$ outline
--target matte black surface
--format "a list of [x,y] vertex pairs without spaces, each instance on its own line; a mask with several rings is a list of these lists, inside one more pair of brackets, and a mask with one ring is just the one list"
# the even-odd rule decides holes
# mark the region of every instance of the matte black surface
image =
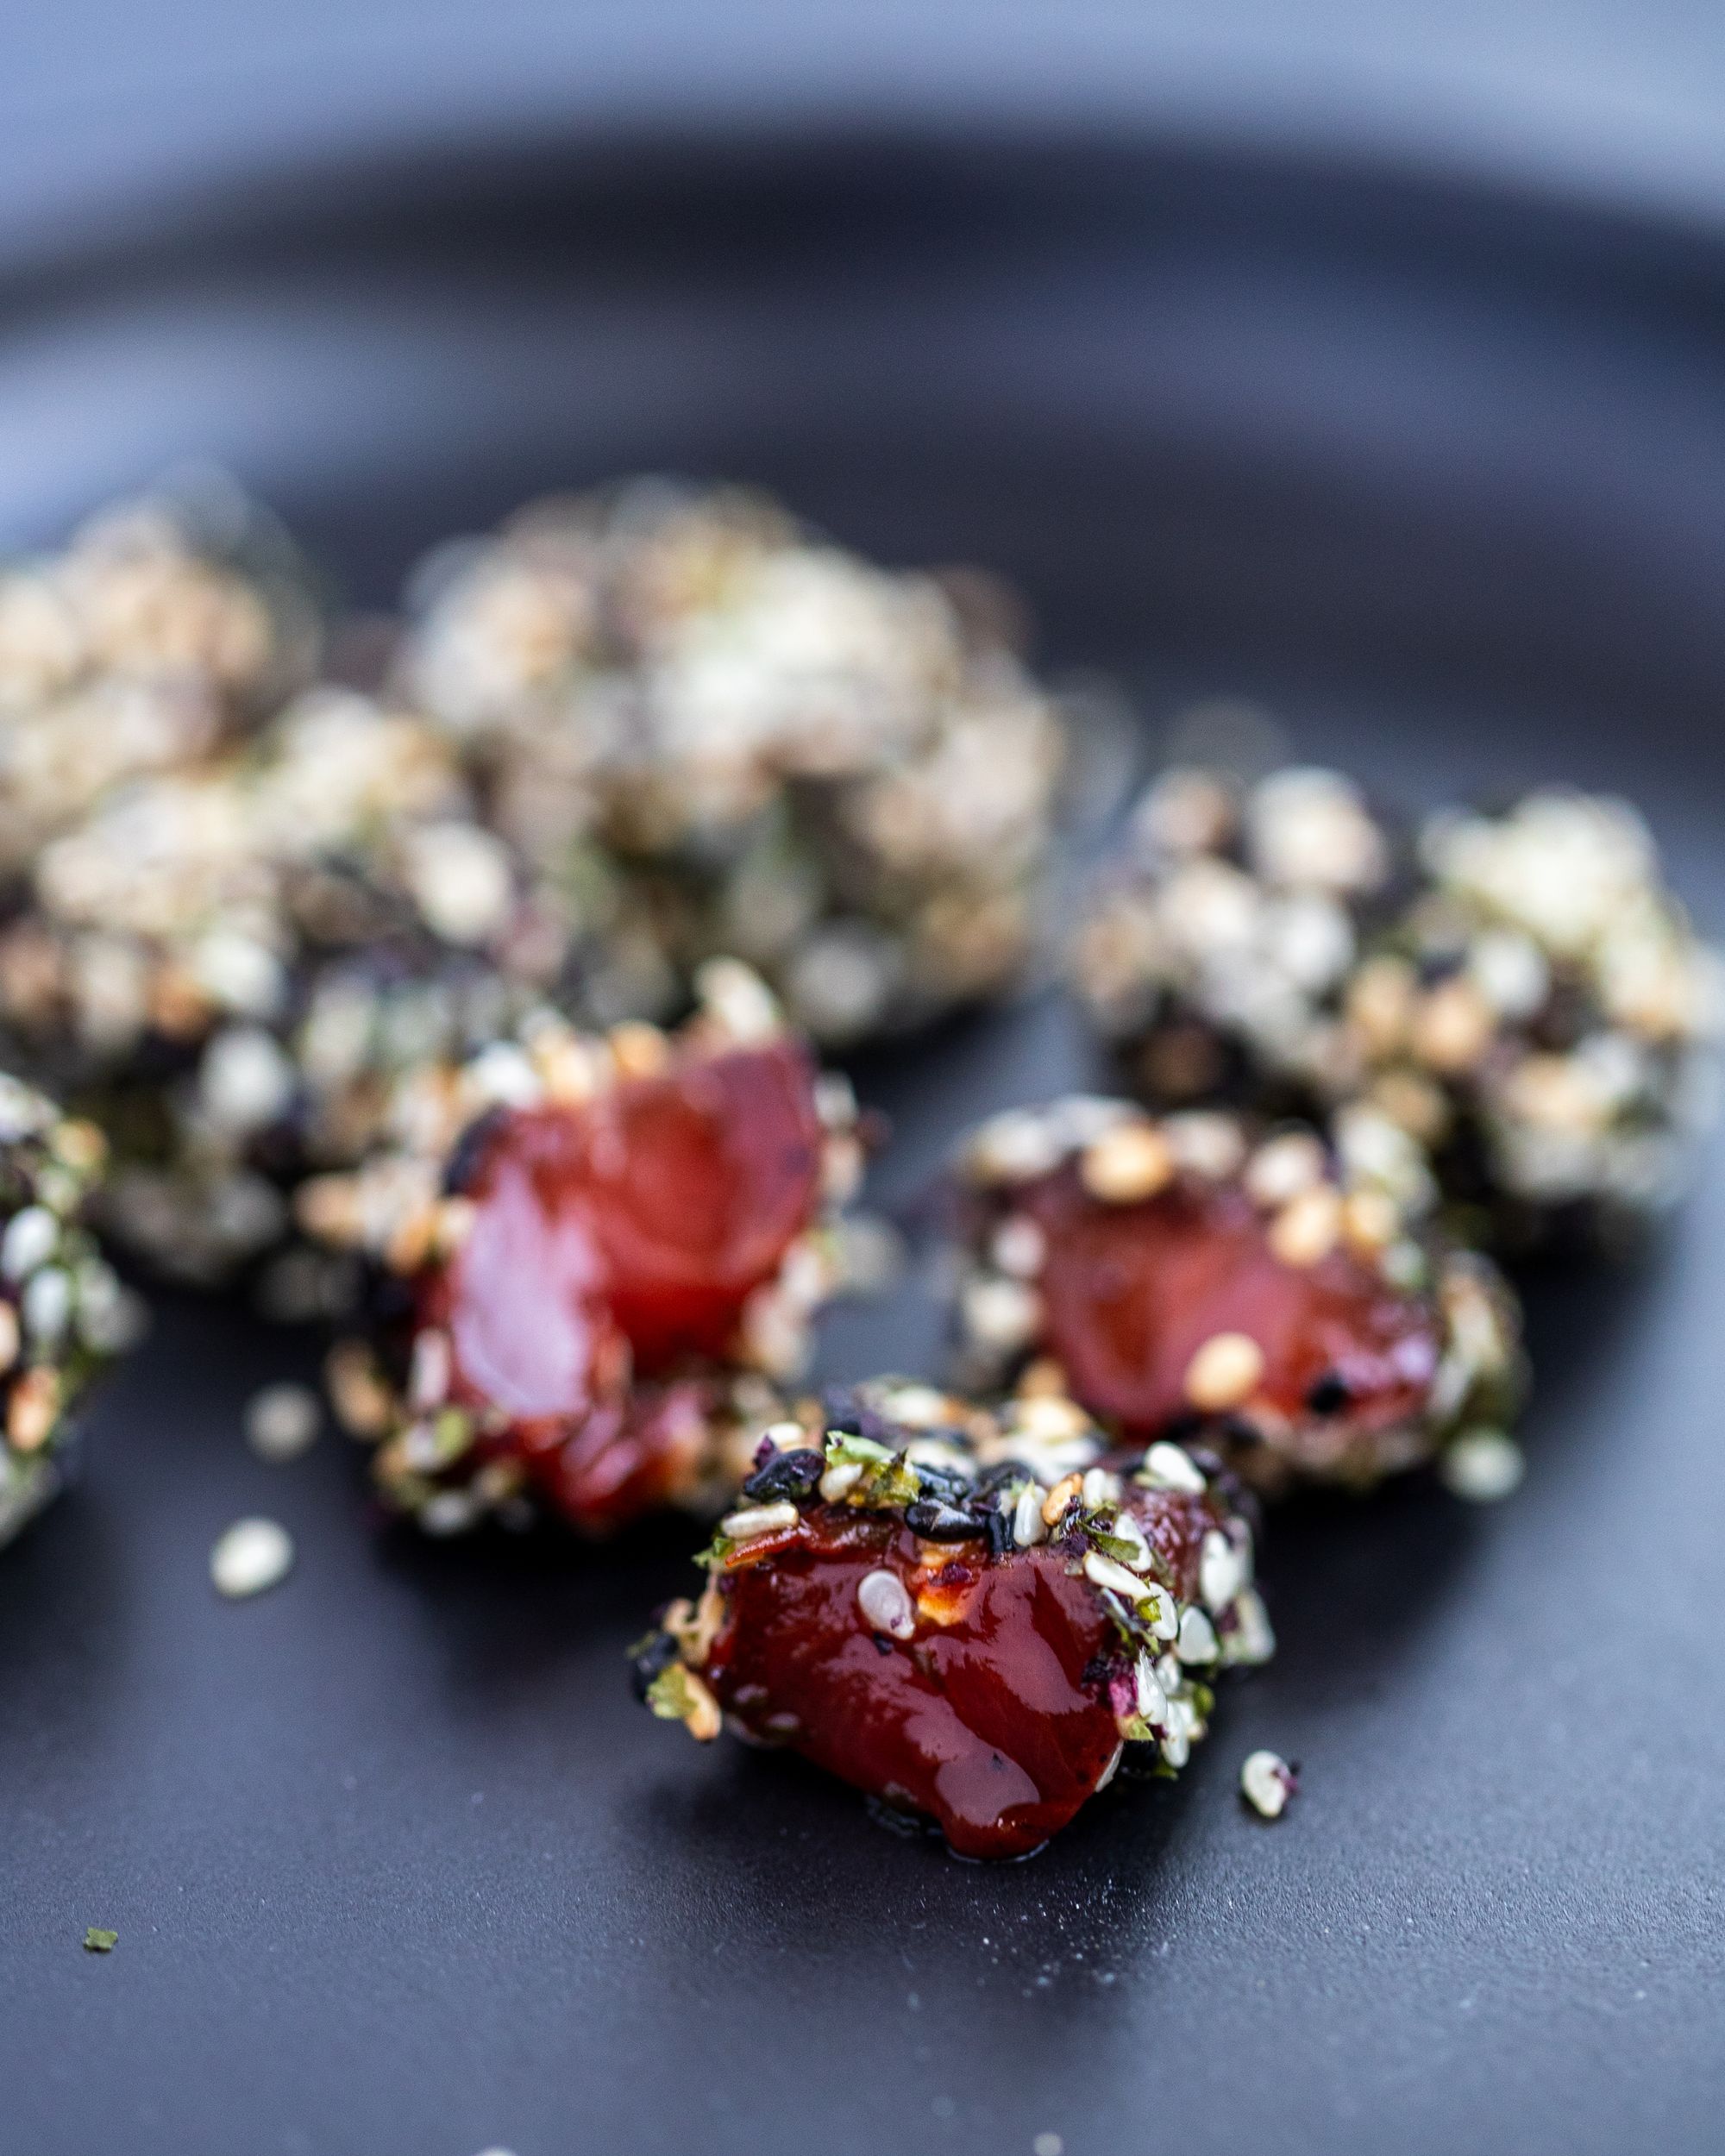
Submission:
[[[674,1532],[589,1554],[550,1538],[436,1548],[377,1531],[344,1440],[270,1470],[240,1443],[245,1398],[314,1352],[224,1307],[176,1302],[94,1418],[85,1481],[0,1565],[0,2149],[386,2156],[934,2149],[1129,2151],[1703,2151],[1718,2146],[1722,2071],[1721,1376],[1725,1189],[1716,1159],[1704,1189],[1647,1269],[1539,1284],[1531,1477],[1511,1503],[1478,1514],[1425,1485],[1276,1518],[1264,1560],[1283,1655],[1226,1694],[1211,1741],[1176,1789],[1111,1792],[1038,1859],[1008,1870],[963,1865],[871,1825],[856,1799],[791,1763],[690,1745],[630,1701],[620,1650],[684,1570]],[[767,478],[854,540],[902,559],[980,556],[1026,580],[1056,663],[1118,671],[1151,731],[1183,695],[1233,687],[1272,695],[1307,751],[1414,795],[1552,774],[1628,787],[1647,803],[1697,909],[1725,924],[1718,702],[1725,680],[1725,317],[1716,263],[1557,222],[1163,163],[1001,172],[983,160],[894,190],[837,167],[618,191],[588,218],[567,187],[461,226],[322,221],[310,235],[13,292],[0,342],[0,522],[46,532],[97,492],[197,449],[220,454],[325,543],[354,590],[380,599],[423,541],[539,483],[662,462]],[[862,1082],[900,1122],[878,1194],[908,1210],[952,1132],[982,1108],[1056,1090],[1088,1069],[1070,1016],[1052,998],[870,1061]],[[254,1605],[218,1604],[205,1570],[214,1536],[250,1510],[281,1517],[301,1549],[291,1581]],[[933,1366],[937,1326],[914,1282],[886,1308],[835,1319],[828,1367]],[[1260,1743],[1302,1762],[1306,1791],[1273,1829],[1240,1810],[1238,1762]],[[106,1959],[80,1951],[89,1924],[121,1934]]]

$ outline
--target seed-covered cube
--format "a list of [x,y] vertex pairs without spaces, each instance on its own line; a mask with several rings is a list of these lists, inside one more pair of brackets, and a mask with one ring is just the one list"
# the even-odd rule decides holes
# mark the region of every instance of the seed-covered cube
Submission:
[[880,1380],[805,1409],[764,1436],[755,1469],[705,1558],[709,1579],[699,1599],[674,1603],[635,1652],[638,1689],[653,1712],[711,1739],[726,1720],[752,1740],[792,1749],[904,1814],[932,1821],[960,1856],[1008,1858],[1027,1854],[1062,1828],[1122,1768],[1170,1775],[1207,1731],[1218,1670],[1267,1659],[1275,1642],[1252,1580],[1252,1534],[1229,1481],[1173,1443],[1126,1458],[1072,1401],[1044,1394],[991,1412],[908,1381]]
[[845,1081],[823,1076],[755,978],[733,962],[715,962],[703,975],[704,1009],[674,1037],[638,1022],[587,1037],[549,1017],[459,1070],[433,1070],[401,1093],[398,1143],[351,1175],[312,1179],[300,1194],[301,1219],[324,1242],[362,1250],[378,1268],[373,1338],[339,1348],[331,1372],[337,1411],[378,1442],[377,1476],[386,1499],[434,1532],[455,1532],[493,1511],[517,1517],[533,1501],[586,1532],[601,1532],[662,1505],[706,1506],[747,1468],[747,1432],[774,1413],[774,1381],[795,1375],[806,1353],[812,1315],[845,1273],[837,1208],[853,1192],[862,1165],[854,1100]]
[[1127,1441],[1201,1435],[1256,1486],[1272,1495],[1298,1477],[1362,1484],[1423,1461],[1458,1434],[1502,1422],[1520,1397],[1521,1366],[1514,1299],[1489,1261],[1454,1248],[1429,1226],[1432,1181],[1417,1145],[1374,1108],[1358,1104],[1339,1112],[1328,1138],[1306,1125],[1262,1126],[1228,1111],[1185,1111],[1158,1119],[1127,1103],[1082,1096],[998,1115],[975,1131],[959,1161],[957,1324],[964,1376],[974,1384],[1059,1384]]
[[83,1394],[106,1362],[135,1337],[141,1319],[138,1305],[100,1256],[83,1220],[89,1197],[103,1170],[105,1150],[100,1133],[88,1123],[64,1117],[47,1098],[9,1075],[0,1074],[0,1545],[9,1539],[60,1488],[65,1450]]

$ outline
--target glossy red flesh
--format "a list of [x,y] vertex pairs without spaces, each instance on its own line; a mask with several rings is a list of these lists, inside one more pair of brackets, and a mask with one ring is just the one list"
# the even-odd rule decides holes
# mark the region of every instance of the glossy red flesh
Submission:
[[1138,1205],[1105,1205],[1087,1194],[1070,1166],[1015,1194],[1015,1206],[1044,1229],[1048,1248],[1039,1282],[1045,1317],[1039,1346],[1062,1363],[1075,1397],[1134,1438],[1150,1438],[1188,1411],[1183,1377],[1198,1347],[1218,1332],[1245,1332],[1264,1350],[1266,1368],[1254,1400],[1293,1422],[1310,1418],[1307,1398],[1316,1380],[1334,1374],[1347,1386],[1347,1405],[1333,1420],[1362,1435],[1389,1429],[1422,1412],[1441,1356],[1440,1320],[1430,1300],[1394,1289],[1375,1268],[1339,1246],[1313,1267],[1284,1265],[1269,1248],[1266,1221],[1240,1188],[1186,1179]]
[[448,1329],[453,1354],[452,1398],[467,1407],[500,1412],[505,1426],[484,1438],[481,1456],[519,1455],[553,1503],[583,1526],[611,1526],[663,1501],[685,1476],[699,1448],[704,1401],[699,1372],[730,1351],[746,1298],[775,1274],[787,1248],[817,1213],[822,1147],[809,1059],[794,1044],[690,1058],[662,1076],[620,1083],[586,1108],[545,1107],[505,1112],[488,1133],[465,1194],[476,1206],[472,1229],[455,1257],[420,1281],[418,1320]]
[[[996,1858],[1026,1855],[1070,1821],[1107,1773],[1120,1742],[1102,1664],[1120,1645],[1096,1591],[1063,1550],[1044,1545],[991,1560],[983,1544],[923,1545],[895,1516],[821,1506],[765,1553],[721,1576],[727,1612],[703,1675],[725,1708],[755,1735],[794,1750],[858,1788],[934,1819],[957,1854]],[[1135,1511],[1157,1548],[1171,1560],[1179,1591],[1189,1595],[1208,1512],[1190,1500],[1157,1492]],[[890,1570],[947,1621],[921,1615],[913,1639],[876,1638],[857,1603],[858,1583],[878,1569]]]

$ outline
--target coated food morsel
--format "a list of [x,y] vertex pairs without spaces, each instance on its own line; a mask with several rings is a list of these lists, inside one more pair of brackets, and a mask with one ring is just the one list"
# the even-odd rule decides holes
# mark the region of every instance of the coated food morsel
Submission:
[[1058,1831],[1122,1767],[1171,1774],[1206,1732],[1218,1670],[1266,1659],[1275,1644],[1252,1579],[1252,1535],[1226,1481],[1176,1445],[1126,1461],[1072,1401],[1044,1395],[991,1412],[913,1382],[881,1379],[804,1409],[762,1438],[756,1470],[705,1558],[710,1578],[699,1601],[674,1602],[635,1653],[638,1687],[652,1711],[709,1739],[727,1716],[741,1734],[795,1751],[897,1810],[933,1821],[956,1853],[974,1858],[1023,1857]]
[[1026,672],[1013,645],[1010,605],[981,578],[889,573],[814,536],[766,498],[735,489],[701,492],[645,480],[605,492],[532,505],[489,539],[442,550],[425,568],[399,674],[405,693],[447,730],[485,780],[488,819],[554,881],[577,875],[603,948],[593,987],[599,1018],[674,1011],[695,964],[716,952],[735,952],[769,980],[795,1022],[819,1040],[852,1040],[1001,992],[1022,969],[1032,943],[1064,744],[1057,707]]
[[0,1545],[9,1540],[60,1486],[62,1458],[78,1406],[91,1381],[112,1355],[131,1343],[140,1326],[140,1308],[98,1253],[82,1220],[89,1196],[102,1171],[105,1150],[100,1133],[87,1123],[63,1117],[50,1100],[10,1075],[0,1075]]
[[1224,1096],[1267,1111],[1325,1114],[1344,1102],[1365,1100],[1428,1149],[1454,1225],[1466,1238],[1514,1250],[1554,1244],[1619,1245],[1682,1193],[1697,1134],[1713,1112],[1722,1011],[1721,967],[1665,885],[1657,851],[1640,818],[1624,802],[1552,787],[1529,793],[1501,815],[1447,811],[1427,819],[1413,846],[1398,845],[1349,781],[1328,772],[1284,770],[1248,788],[1214,773],[1180,769],[1152,787],[1135,818],[1133,857],[1101,895],[1074,944],[1074,977],[1094,1018],[1120,1048],[1132,1083],[1155,1106]]
[[25,872],[41,844],[79,819],[116,787],[142,775],[191,766],[309,678],[317,656],[320,627],[304,572],[285,537],[263,513],[228,491],[208,490],[198,496],[159,495],[111,505],[86,521],[62,551],[0,565],[0,874]]
[[131,787],[45,848],[34,865],[32,902],[0,932],[0,1017],[15,1054],[103,1124],[115,1147],[102,1224],[166,1271],[199,1282],[218,1282],[280,1243],[288,1225],[286,1191],[308,1171],[353,1165],[380,1138],[394,1082],[416,1067],[473,1054],[550,997],[563,998],[577,967],[578,933],[568,912],[475,818],[472,794],[448,743],[411,713],[327,687],[295,699],[240,752]]
[[301,1190],[300,1215],[313,1235],[361,1248],[384,1268],[376,1353],[350,1344],[333,1367],[336,1407],[378,1436],[377,1475],[386,1498],[435,1531],[451,1532],[529,1495],[590,1533],[665,1504],[703,1505],[747,1467],[749,1427],[774,1413],[773,1380],[794,1375],[806,1355],[812,1312],[840,1283],[844,1260],[832,1208],[853,1191],[862,1165],[854,1104],[844,1081],[823,1078],[752,975],[722,961],[703,973],[704,1010],[674,1037],[637,1023],[587,1037],[547,1017],[516,1046],[497,1044],[462,1073],[430,1072],[398,1103],[405,1142],[352,1175],[315,1178]]
[[977,1384],[1002,1384],[1021,1373],[1061,1385],[1131,1443],[1195,1431],[1267,1493],[1303,1476],[1362,1484],[1426,1459],[1454,1436],[1506,1419],[1521,1388],[1517,1320],[1509,1292],[1487,1260],[1453,1249],[1424,1225],[1431,1185],[1417,1147],[1372,1109],[1357,1105],[1337,1116],[1332,1144],[1302,1125],[1264,1129],[1225,1112],[1188,1112],[1158,1119],[1126,1103],[1081,1096],[996,1117],[975,1131],[961,1159],[963,1262],[957,1304],[964,1375]]

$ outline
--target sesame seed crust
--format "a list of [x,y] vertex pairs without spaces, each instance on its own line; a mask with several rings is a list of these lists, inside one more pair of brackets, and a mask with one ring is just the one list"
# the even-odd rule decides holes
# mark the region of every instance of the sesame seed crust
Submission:
[[662,1015],[699,962],[733,951],[763,975],[798,1025],[823,1043],[850,1042],[999,993],[1029,956],[1064,744],[1061,716],[1017,656],[1011,602],[975,574],[945,580],[881,569],[810,533],[768,498],[732,488],[699,492],[649,480],[527,506],[492,536],[442,550],[421,573],[398,676],[402,688],[483,776],[488,820],[531,863],[561,865],[574,840],[586,848],[609,913],[607,965],[617,1008]]
[[1444,811],[1404,837],[1372,812],[1352,784],[1335,773],[1281,771],[1250,787],[1213,773],[1176,769],[1154,785],[1137,810],[1129,850],[1078,930],[1071,953],[1074,985],[1142,1097],[1164,1107],[1222,1097],[1275,1114],[1366,1105],[1427,1149],[1453,1225],[1464,1239],[1514,1251],[1546,1245],[1622,1245],[1678,1197],[1710,1108],[1725,1002],[1720,957],[1698,939],[1672,893],[1647,829],[1626,803],[1554,787],[1534,791],[1499,815]]
[[798,1404],[799,1446],[778,1432],[762,1442],[743,1502],[703,1556],[708,1582],[699,1599],[674,1602],[634,1652],[637,1689],[655,1712],[706,1733],[710,1702],[746,1737],[795,1750],[892,1806],[932,1821],[961,1855],[1022,1856],[1060,1828],[1117,1771],[1171,1775],[1207,1731],[1217,1671],[1266,1660],[1275,1644],[1252,1582],[1252,1532],[1233,1481],[1166,1444],[1156,1465],[1120,1452],[1076,1404],[1051,1393],[993,1409],[906,1379],[881,1379]]
[[[1362,1106],[1343,1110],[1327,1133],[1216,1110],[1157,1118],[1129,1102],[1077,1096],[997,1116],[972,1133],[956,1162],[954,1317],[961,1382],[987,1391],[1044,1381],[1050,1369],[1132,1444],[1195,1432],[1257,1488],[1273,1495],[1297,1479],[1364,1485],[1428,1459],[1460,1430],[1510,1416],[1524,1388],[1518,1319],[1512,1294],[1490,1261],[1457,1248],[1432,1224],[1435,1194],[1422,1153],[1403,1132]],[[1142,1194],[1136,1180],[1095,1175],[1095,1162],[1114,1149],[1124,1161],[1166,1157],[1182,1163]]]
[[9,1540],[59,1489],[83,1397],[110,1358],[135,1339],[141,1324],[141,1308],[98,1252],[84,1219],[104,1166],[105,1147],[99,1133],[85,1121],[64,1117],[47,1097],[9,1075],[0,1074],[0,1545]]

